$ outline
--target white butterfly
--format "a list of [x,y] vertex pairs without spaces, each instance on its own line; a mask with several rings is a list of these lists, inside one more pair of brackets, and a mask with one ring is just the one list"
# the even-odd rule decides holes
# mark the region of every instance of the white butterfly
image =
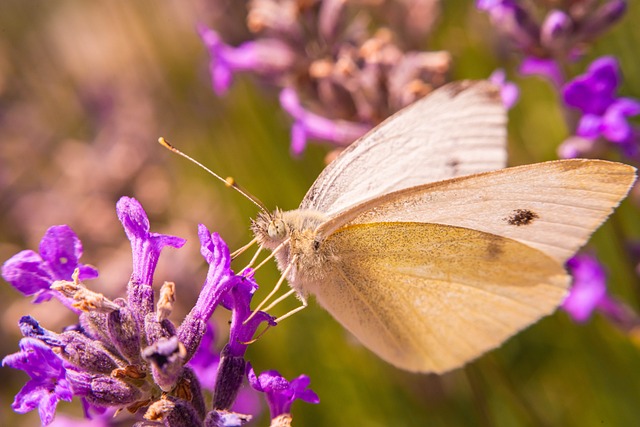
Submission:
[[505,136],[506,115],[497,89],[488,82],[458,82],[443,87],[400,112],[354,143],[325,169],[307,193],[297,211],[262,213],[251,225],[260,246],[276,251],[277,265],[306,307],[306,296],[310,294],[366,346],[392,365],[411,371],[442,373],[460,366],[498,345],[515,333],[553,311],[564,299],[571,279],[562,265],[576,252],[626,195],[635,179],[635,167],[601,160],[564,160],[503,169],[506,161]]

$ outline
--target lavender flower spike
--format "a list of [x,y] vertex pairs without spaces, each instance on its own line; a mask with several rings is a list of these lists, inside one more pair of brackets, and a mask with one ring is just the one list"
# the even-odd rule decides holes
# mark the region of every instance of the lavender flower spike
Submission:
[[235,283],[234,279],[235,275],[230,267],[230,256],[228,246],[217,233],[210,233],[206,226],[200,224],[198,230],[201,246],[201,253],[209,265],[207,277],[195,305],[188,314],[180,326],[177,333],[180,341],[186,348],[187,354],[185,360],[189,361],[200,345],[200,341],[206,331],[207,323],[213,312]]
[[301,375],[290,382],[283,377],[275,370],[266,371],[257,376],[249,363],[247,366],[247,373],[250,385],[255,389],[265,393],[270,410],[272,420],[281,416],[290,414],[292,403],[297,399],[302,400],[308,403],[319,404],[319,399],[315,392],[308,388],[310,381],[309,377],[305,375]]
[[60,400],[71,401],[73,396],[70,385],[66,378],[62,360],[45,344],[34,338],[23,338],[20,342],[20,352],[6,356],[2,361],[3,366],[24,370],[31,378],[16,396],[11,408],[20,413],[25,413],[37,408],[43,425],[47,425],[52,422],[57,404]]
[[136,318],[139,330],[143,330],[145,316],[153,311],[153,304],[154,300],[152,286],[154,272],[162,249],[166,246],[177,248],[182,247],[186,241],[182,238],[156,233],[151,233],[149,221],[143,208],[137,200],[127,197],[122,197],[117,203],[116,208],[118,217],[124,226],[125,232],[131,243],[133,258],[133,270],[127,291],[129,307]]
[[79,280],[93,279],[99,275],[94,267],[78,263],[82,253],[82,244],[71,228],[65,225],[52,226],[47,230],[40,243],[39,248],[40,254],[30,250],[25,250],[15,255],[4,263],[2,267],[2,277],[25,296],[35,295],[34,304],[49,300],[52,296],[59,297],[64,304],[66,302],[58,292],[50,290],[52,283],[57,280],[71,280],[75,268],[79,269]]

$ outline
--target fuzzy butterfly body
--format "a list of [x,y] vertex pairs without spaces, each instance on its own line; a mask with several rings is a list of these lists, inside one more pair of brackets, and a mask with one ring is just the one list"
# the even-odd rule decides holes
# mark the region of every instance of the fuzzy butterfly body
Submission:
[[460,366],[499,345],[516,332],[555,310],[564,298],[571,279],[562,265],[576,252],[626,195],[635,180],[635,169],[628,165],[598,160],[564,160],[503,169],[506,160],[505,135],[506,115],[496,88],[487,82],[461,82],[447,85],[395,115],[349,147],[323,171],[296,210],[259,216],[251,226],[260,246],[276,251],[278,266],[303,301],[310,294],[366,346],[393,365],[410,371],[442,373]]

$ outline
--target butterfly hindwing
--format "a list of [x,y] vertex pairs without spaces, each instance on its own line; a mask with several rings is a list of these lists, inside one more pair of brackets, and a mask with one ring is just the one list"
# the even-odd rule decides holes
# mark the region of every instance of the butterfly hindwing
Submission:
[[459,366],[498,345],[514,333],[554,310],[564,297],[570,279],[561,265],[541,252],[518,242],[478,231],[435,224],[405,223],[377,223],[349,226],[339,230],[324,242],[326,250],[334,256],[327,270],[329,275],[317,289],[310,289],[325,308],[366,346],[384,359],[398,367],[412,371],[441,373]]

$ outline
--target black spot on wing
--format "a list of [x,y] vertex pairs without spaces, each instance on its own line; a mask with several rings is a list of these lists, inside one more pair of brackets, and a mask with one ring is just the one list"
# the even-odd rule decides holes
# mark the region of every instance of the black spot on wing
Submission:
[[460,163],[461,162],[457,159],[453,158],[451,159],[449,159],[446,164],[447,168],[449,168],[453,174],[453,175],[457,175]]
[[503,219],[509,224],[516,226],[523,226],[531,224],[534,220],[539,218],[538,214],[528,209],[514,209],[508,217]]

